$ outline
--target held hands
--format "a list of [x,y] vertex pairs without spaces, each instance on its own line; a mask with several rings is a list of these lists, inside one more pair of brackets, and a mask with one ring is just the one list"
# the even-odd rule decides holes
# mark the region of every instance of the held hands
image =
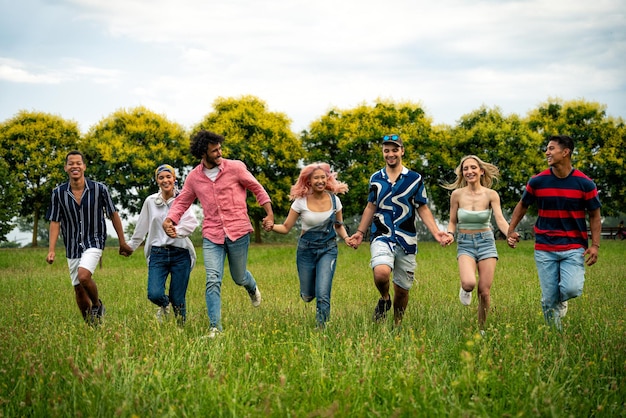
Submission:
[[173,222],[170,218],[166,218],[163,223],[162,225],[165,232],[168,236],[172,238],[176,238],[177,234],[175,226]]
[[[441,230],[438,234],[438,236],[442,238],[440,239],[437,237],[435,237],[439,242],[442,247],[448,246],[452,244],[454,241],[454,234],[442,231]],[[441,234],[443,233],[444,235]]]
[[133,252],[132,248],[126,243],[120,243],[120,245],[119,254],[126,257],[129,257]]
[[364,237],[362,233],[357,230],[353,235],[346,238],[345,241],[347,245],[355,249],[357,249],[362,242]]
[[510,248],[516,248],[517,243],[520,241],[520,234],[514,231],[513,232],[509,232],[507,235],[507,244],[508,244]]
[[263,224],[262,222],[263,229],[267,232],[271,232],[273,229],[274,223],[274,219],[273,215],[269,215],[264,218],[263,219]]

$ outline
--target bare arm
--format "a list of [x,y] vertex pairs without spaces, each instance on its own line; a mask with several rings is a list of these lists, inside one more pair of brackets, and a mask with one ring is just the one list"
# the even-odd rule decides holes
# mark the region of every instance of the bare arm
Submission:
[[295,224],[300,215],[300,214],[292,209],[290,209],[288,215],[283,224],[273,224],[271,228],[272,231],[282,234],[287,234],[292,228]]
[[427,205],[421,205],[417,210],[418,214],[423,222],[429,230],[433,236],[441,245],[445,245],[448,243],[449,235],[445,231],[441,231],[437,225],[434,217],[432,213]]
[[366,233],[373,219],[374,214],[376,210],[376,207],[373,203],[369,202],[364,210],[358,227],[356,232],[351,236],[350,236],[346,242],[351,246],[356,249],[361,244]]
[[520,237],[519,233],[515,232],[516,227],[526,214],[528,207],[524,205],[521,199],[516,206],[514,210],[510,221],[509,226],[507,233],[507,241],[508,245],[512,248],[516,247],[517,242],[519,242]]
[[119,254],[127,257],[131,255],[133,251],[131,247],[127,244],[125,239],[122,222],[118,212],[113,212],[111,219],[112,223],[118,237],[120,245]]
[[49,231],[49,251],[46,259],[47,263],[52,264],[55,258],[55,249],[57,241],[59,236],[60,228],[60,223],[56,221],[51,221]]
[[494,189],[490,193],[490,204],[492,208],[496,223],[500,231],[506,236],[508,235],[509,225],[504,216],[502,212],[500,197],[498,193]]
[[589,218],[590,230],[592,238],[592,245],[585,250],[584,256],[588,256],[586,260],[586,264],[590,266],[597,262],[598,255],[598,251],[600,246],[601,228],[601,215],[600,208],[589,212]]

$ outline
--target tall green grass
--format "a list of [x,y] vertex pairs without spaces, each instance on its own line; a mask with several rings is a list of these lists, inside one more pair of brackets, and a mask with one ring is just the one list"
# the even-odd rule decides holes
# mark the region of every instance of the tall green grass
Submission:
[[476,296],[469,308],[458,302],[459,281],[454,248],[442,248],[430,242],[420,244],[417,275],[402,328],[394,330],[391,320],[377,325],[370,320],[378,295],[372,282],[367,245],[355,250],[342,246],[333,287],[331,321],[324,332],[315,329],[315,304],[300,301],[293,245],[252,245],[248,263],[264,296],[261,308],[253,309],[246,293],[226,275],[223,288],[223,334],[214,340],[206,339],[208,324],[204,299],[204,274],[201,257],[192,274],[188,296],[188,322],[182,330],[173,321],[160,325],[155,321],[155,308],[146,298],[146,266],[141,250],[128,259],[118,256],[115,248],[106,249],[102,267],[94,275],[107,310],[105,324],[96,330],[84,325],[75,303],[64,257],[59,257],[52,267],[45,263],[46,249],[0,249],[0,416],[161,417],[229,416],[318,417],[343,416],[374,417],[494,417],[551,417],[626,416],[626,298],[624,264],[626,242],[603,240],[599,263],[587,269],[584,296],[570,302],[562,334],[545,327],[540,306],[540,294],[530,241],[522,242],[515,251],[498,241],[500,257],[492,290],[492,306],[484,338],[478,333]]

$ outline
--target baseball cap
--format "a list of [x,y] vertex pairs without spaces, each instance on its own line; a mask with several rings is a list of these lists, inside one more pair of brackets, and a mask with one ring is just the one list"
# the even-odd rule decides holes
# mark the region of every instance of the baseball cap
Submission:
[[387,135],[384,135],[382,139],[383,139],[383,144],[389,143],[390,144],[395,144],[401,147],[403,147],[402,139],[401,139],[399,135],[395,134],[391,134]]

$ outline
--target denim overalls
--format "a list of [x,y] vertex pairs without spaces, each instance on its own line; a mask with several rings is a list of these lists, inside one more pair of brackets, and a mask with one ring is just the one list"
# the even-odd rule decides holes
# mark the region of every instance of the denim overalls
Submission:
[[297,251],[297,267],[300,283],[300,296],[306,303],[317,297],[316,314],[317,325],[323,327],[330,315],[330,301],[332,282],[335,270],[338,251],[336,239],[335,225],[336,219],[336,197],[331,193],[332,209],[332,214],[325,222],[306,231],[299,239]]

